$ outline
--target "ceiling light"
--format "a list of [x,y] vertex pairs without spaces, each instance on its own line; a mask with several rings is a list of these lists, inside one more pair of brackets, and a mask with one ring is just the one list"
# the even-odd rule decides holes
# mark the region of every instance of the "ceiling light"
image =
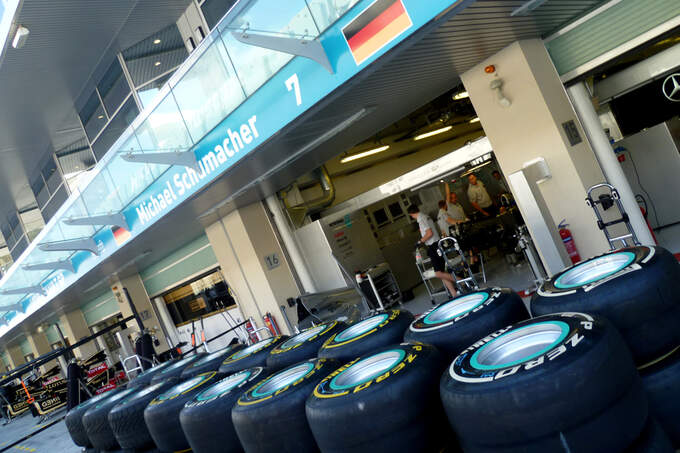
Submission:
[[161,62],[160,61],[156,61],[154,64],[154,66],[160,66],[161,64]]
[[480,122],[480,121],[479,117],[476,117],[472,119],[468,122],[471,123],[475,123]]
[[153,42],[153,44],[157,45],[161,43],[161,40],[159,39],[155,39]]
[[369,156],[382,152],[390,148],[389,144],[376,148],[372,149],[355,154],[346,157],[341,159],[341,163],[345,163],[349,162]]
[[459,100],[467,98],[469,98],[469,93],[466,91],[462,91],[452,96],[453,100]]
[[20,25],[17,29],[14,36],[12,43],[12,47],[16,49],[23,47],[28,38],[30,33],[29,29],[25,27]]
[[454,127],[452,126],[446,126],[446,127],[429,132],[419,135],[414,138],[415,141],[417,141],[437,135],[450,131]]
[[100,119],[104,119],[104,115],[98,115],[98,117],[96,118]]

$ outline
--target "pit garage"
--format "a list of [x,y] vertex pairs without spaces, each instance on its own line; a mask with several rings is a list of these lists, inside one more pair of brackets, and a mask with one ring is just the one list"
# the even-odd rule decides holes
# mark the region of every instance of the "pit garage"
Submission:
[[[239,66],[255,62],[275,63],[261,48],[297,54],[254,89],[244,89],[244,104],[217,124],[187,123],[207,134],[188,148],[127,149],[149,117],[156,121],[157,142],[170,146],[180,124],[163,104],[182,89],[188,69],[180,70],[117,143],[98,171],[113,162],[147,166],[158,174],[117,212],[99,213],[99,217],[131,219],[120,251],[102,243],[83,276],[68,276],[54,297],[64,307],[70,293],[109,286],[112,294],[91,303],[90,330],[80,336],[60,329],[64,323],[36,324],[29,316],[48,314],[50,304],[21,298],[5,334],[34,323],[53,342],[48,353],[23,357],[26,363],[7,370],[0,383],[2,451],[261,453],[282,452],[574,452],[671,453],[680,448],[680,306],[678,248],[670,190],[679,139],[673,65],[677,44],[677,14],[669,20],[674,26],[599,63],[570,68],[557,56],[561,37],[614,13],[629,16],[640,6],[628,1],[434,1],[427,5],[414,0],[306,1],[292,25],[315,23],[320,36],[301,45],[290,29],[281,42],[245,23],[258,1],[240,0],[186,64],[198,64],[221,39],[248,42],[256,51],[235,57],[228,46],[210,57]],[[331,89],[305,86],[311,79],[300,72],[305,64],[344,81]],[[319,42],[334,47],[343,42],[340,63],[319,54]],[[370,62],[362,73],[328,71]],[[304,113],[289,113],[307,101],[307,95],[319,97]],[[113,315],[98,312],[112,302],[119,310]],[[151,250],[158,246],[168,253],[161,259]],[[608,132],[607,153],[598,145]],[[246,110],[255,99],[257,116]],[[109,234],[118,241],[119,225]]]

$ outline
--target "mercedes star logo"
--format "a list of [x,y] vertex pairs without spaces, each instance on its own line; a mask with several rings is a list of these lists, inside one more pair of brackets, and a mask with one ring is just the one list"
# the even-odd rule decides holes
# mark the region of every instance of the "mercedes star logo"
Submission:
[[673,102],[680,102],[680,73],[672,74],[665,79],[662,88],[663,92],[666,98]]

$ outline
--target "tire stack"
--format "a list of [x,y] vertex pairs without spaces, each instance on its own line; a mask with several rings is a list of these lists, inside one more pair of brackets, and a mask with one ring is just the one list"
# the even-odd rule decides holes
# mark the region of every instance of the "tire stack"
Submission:
[[677,414],[677,409],[680,405],[680,292],[680,266],[674,256],[664,248],[642,246],[625,248],[590,259],[557,274],[540,288],[531,304],[532,314],[539,315],[559,312],[582,311],[607,318],[620,332],[633,357],[648,397],[651,413],[671,439],[675,448],[680,448],[680,418]]

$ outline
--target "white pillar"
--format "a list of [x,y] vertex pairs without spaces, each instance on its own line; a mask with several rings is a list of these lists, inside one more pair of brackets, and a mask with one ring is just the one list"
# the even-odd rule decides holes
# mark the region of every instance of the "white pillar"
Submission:
[[641,212],[630,185],[602,127],[597,114],[593,106],[591,96],[583,81],[568,88],[569,95],[593,150],[608,182],[618,190],[623,206],[629,217],[631,225],[639,241],[645,245],[654,245],[655,241]]

